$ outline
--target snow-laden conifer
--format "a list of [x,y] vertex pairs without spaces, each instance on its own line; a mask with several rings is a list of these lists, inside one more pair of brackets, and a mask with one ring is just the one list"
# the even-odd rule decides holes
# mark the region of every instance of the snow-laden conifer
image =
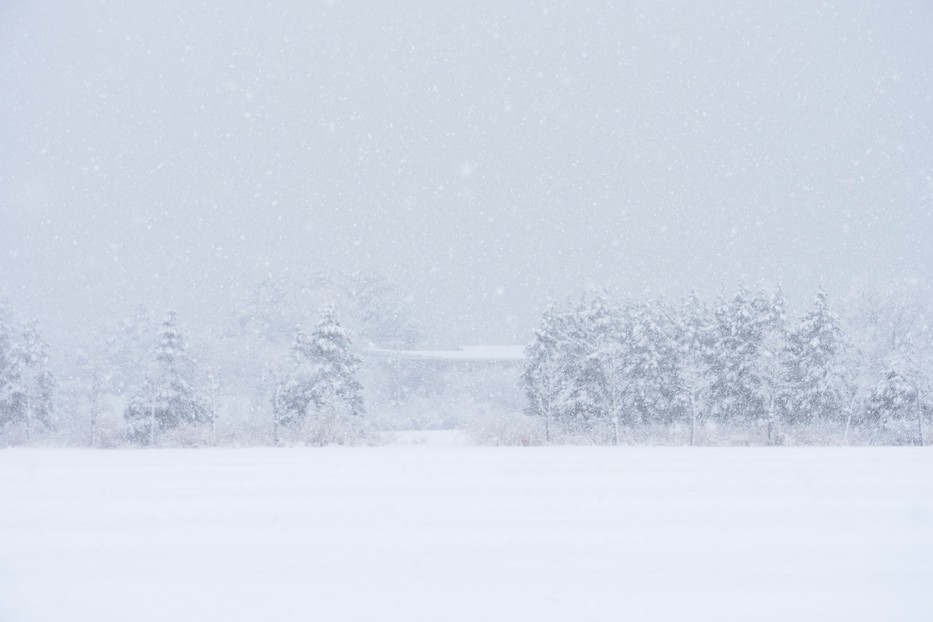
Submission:
[[322,311],[321,318],[311,335],[297,331],[291,354],[291,369],[276,391],[273,403],[277,426],[301,424],[305,441],[319,444],[356,442],[362,438],[364,408],[361,385],[357,378],[360,359],[352,352],[350,334],[341,326],[334,305],[327,305]]
[[710,397],[711,413],[721,420],[738,423],[755,421],[767,415],[776,392],[779,375],[777,359],[780,351],[780,334],[783,329],[784,313],[782,295],[769,296],[764,292],[751,292],[742,286],[731,299],[720,301],[714,312],[714,334],[708,362],[711,373]]
[[209,412],[204,399],[196,388],[196,367],[194,361],[188,356],[185,342],[178,328],[176,313],[170,312],[161,325],[158,346],[155,353],[154,362],[142,383],[138,387],[124,410],[128,439],[139,444],[155,445],[161,433],[184,425],[188,426],[208,422]]
[[815,297],[813,306],[788,334],[785,348],[787,385],[784,393],[787,418],[792,423],[810,423],[814,421],[840,421],[844,419],[848,389],[847,371],[844,367],[845,344],[839,317],[829,308],[825,291],[820,287]]
[[20,374],[20,385],[19,390],[22,396],[22,416],[25,427],[25,439],[28,444],[32,436],[38,425],[45,429],[51,429],[53,425],[53,412],[54,404],[53,395],[56,383],[55,378],[49,369],[49,358],[48,346],[37,325],[34,321],[26,324],[22,331],[18,347],[16,349]]
[[30,443],[36,433],[50,430],[53,426],[54,390],[57,383],[49,368],[49,351],[48,346],[35,320],[22,325],[18,324],[4,303],[0,301],[0,430],[7,437],[5,442]]

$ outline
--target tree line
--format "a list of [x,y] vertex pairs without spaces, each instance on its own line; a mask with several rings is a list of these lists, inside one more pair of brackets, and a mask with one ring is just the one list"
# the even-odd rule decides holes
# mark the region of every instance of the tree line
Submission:
[[[546,308],[528,346],[517,389],[525,393],[529,418],[518,419],[519,400],[493,407],[472,401],[457,408],[476,411],[458,420],[474,427],[492,426],[495,438],[521,437],[520,442],[577,443],[926,444],[926,424],[933,412],[933,349],[925,305],[899,295],[861,295],[839,315],[821,289],[803,314],[790,315],[782,292],[742,287],[708,304],[694,294],[677,301],[650,299],[612,301],[605,292],[593,291],[576,301]],[[225,324],[198,336],[195,358],[173,312],[158,324],[144,309],[93,337],[68,375],[56,380],[49,368],[49,349],[35,322],[18,322],[7,306],[0,304],[0,445],[35,443],[105,446],[164,446],[370,442],[375,428],[393,430],[416,408],[436,410],[445,394],[435,386],[454,381],[465,387],[482,377],[484,385],[472,389],[477,399],[491,380],[512,386],[511,372],[470,370],[464,378],[415,369],[404,372],[382,360],[363,365],[333,305],[325,305],[316,319],[306,312],[311,301],[336,291],[355,331],[369,343],[413,347],[418,333],[403,305],[384,282],[356,275],[337,289],[332,278],[307,281],[301,286],[266,281],[254,289],[246,305]],[[365,381],[374,413],[366,414],[362,377]],[[412,403],[403,398],[402,383],[418,394]]]
[[543,421],[547,443],[565,440],[620,444],[671,429],[683,430],[687,442],[695,445],[710,427],[741,432],[746,441],[766,444],[799,443],[925,443],[924,422],[933,410],[930,336],[922,312],[868,299],[856,321],[845,323],[831,307],[825,292],[819,289],[809,310],[796,317],[787,317],[785,299],[780,289],[770,292],[743,288],[708,305],[692,294],[674,304],[662,299],[628,300],[614,305],[604,292],[591,293],[576,303],[546,308],[528,348],[521,383],[528,400],[527,412]]
[[[106,369],[94,365],[84,375],[91,446],[111,445],[116,441],[102,430],[105,401],[119,391],[128,395],[122,410],[121,442],[142,446],[216,444],[218,416],[217,383],[213,374],[201,371],[195,359],[190,356],[175,313],[169,312],[158,329],[158,346],[147,355],[138,356],[131,362],[137,373],[124,368]],[[270,400],[275,443],[288,442],[353,444],[365,440],[364,409],[361,383],[356,379],[360,360],[352,351],[350,335],[341,325],[334,305],[323,308],[318,324],[309,335],[297,328],[291,353],[282,355]],[[56,433],[54,392],[57,382],[48,368],[48,349],[35,322],[17,325],[5,306],[0,306],[0,440],[30,444],[35,438]],[[118,353],[128,344],[111,344]]]
[[[355,444],[364,438],[362,387],[356,376],[360,360],[352,351],[350,336],[341,325],[334,304],[322,308],[320,321],[309,336],[298,327],[290,354],[280,367],[271,398],[275,445],[285,440],[318,444]],[[197,386],[196,364],[187,354],[184,340],[178,330],[175,313],[170,313],[161,325],[159,344],[150,371],[132,396],[124,411],[127,439],[136,444],[155,446],[165,432],[187,426],[191,428],[210,423],[210,444],[216,444],[217,414],[214,379],[208,375],[209,387]]]
[[[181,318],[170,312],[164,320],[142,305],[117,321],[78,328],[77,347],[55,352],[57,379],[50,373],[48,349],[35,322],[21,322],[0,295],[0,415],[0,446],[21,444],[115,446],[128,444],[169,446],[262,444],[322,441],[325,431],[337,442],[359,442],[363,431],[362,386],[351,396],[349,379],[338,390],[335,372],[359,377],[359,359],[352,356],[351,331],[362,344],[378,343],[407,348],[420,338],[405,296],[391,282],[376,274],[360,272],[320,273],[295,271],[287,276],[269,277],[244,290],[216,322],[193,333],[185,332]],[[321,400],[330,395],[353,402],[354,424],[340,425],[329,414],[329,425],[316,427],[310,422],[317,418],[297,409],[312,402],[324,413],[342,412],[342,407],[328,410]],[[325,315],[344,332],[345,339],[329,350],[316,337],[316,322]],[[44,378],[48,385],[42,392],[31,385],[28,395],[45,395],[43,403],[34,398],[27,403],[25,385],[34,377]],[[320,357],[342,349],[348,354],[339,365]],[[327,376],[316,389],[304,386],[312,377]],[[42,361],[42,372],[31,372]]]

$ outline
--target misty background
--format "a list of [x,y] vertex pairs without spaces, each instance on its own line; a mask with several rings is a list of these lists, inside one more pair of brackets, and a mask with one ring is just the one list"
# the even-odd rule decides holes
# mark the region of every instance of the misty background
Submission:
[[188,3],[32,2],[0,1],[0,286],[22,315],[38,318],[58,360],[98,326],[130,315],[140,302],[160,314],[172,308],[193,332],[221,323],[259,280],[293,274],[362,270],[380,273],[408,292],[427,344],[526,343],[543,306],[596,284],[616,293],[681,295],[694,288],[708,298],[738,282],[782,284],[792,306],[802,306],[821,283],[838,298],[856,284],[881,287],[893,281],[925,286],[933,275],[933,6],[929,2],[825,3],[384,3],[362,2]]

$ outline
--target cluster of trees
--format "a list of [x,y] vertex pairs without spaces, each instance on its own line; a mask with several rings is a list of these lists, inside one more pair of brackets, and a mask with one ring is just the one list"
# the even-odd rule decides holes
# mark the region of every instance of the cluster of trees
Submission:
[[[280,434],[283,429],[289,432],[289,440],[319,444],[357,442],[363,435],[362,417],[364,413],[361,385],[356,377],[359,360],[352,352],[349,334],[341,327],[334,305],[324,307],[320,321],[310,337],[298,328],[288,365],[272,394],[272,405],[275,445],[284,440]],[[161,325],[158,347],[141,383],[132,395],[123,412],[126,438],[132,443],[154,447],[167,431],[176,431],[175,442],[185,442],[178,437],[178,431],[194,433],[210,424],[210,442],[215,444],[217,419],[214,378],[208,375],[209,389],[197,385],[197,365],[188,355],[184,340],[178,329],[176,315],[172,311]],[[97,413],[92,416],[92,426],[97,437]]]
[[[310,335],[294,327],[311,323],[313,316],[298,308],[308,301],[333,292],[338,299],[359,298],[373,303],[382,297],[392,315],[385,317],[351,304],[351,322],[369,335],[388,334],[390,339],[413,339],[414,328],[400,304],[390,302],[391,288],[378,278],[354,274],[336,278],[315,277],[300,287],[288,287],[284,281],[262,283],[253,290],[249,301],[221,327],[196,336],[191,348],[173,311],[159,324],[143,306],[115,325],[90,335],[58,382],[49,369],[49,349],[35,322],[19,322],[0,300],[0,446],[26,444],[113,446],[128,444],[143,446],[184,446],[214,444],[349,443],[364,441],[369,425],[365,415],[362,384],[358,377],[360,360],[353,352],[349,331],[343,328],[333,304],[324,306],[319,322]],[[291,349],[284,334],[292,338]]]
[[543,419],[547,441],[570,437],[617,444],[649,429],[683,429],[691,445],[700,442],[700,432],[711,425],[743,431],[748,442],[781,443],[790,435],[795,442],[850,442],[857,427],[860,442],[924,443],[924,421],[933,409],[930,335],[920,310],[880,303],[868,297],[847,324],[832,310],[821,288],[810,309],[798,318],[787,318],[781,290],[771,293],[741,288],[731,297],[723,296],[711,307],[692,294],[675,305],[663,300],[628,301],[613,305],[602,291],[584,297],[578,304],[547,308],[528,348],[521,383],[528,400],[528,413]]
[[[315,337],[296,330],[296,326],[315,327],[315,311],[333,302],[341,309],[346,331],[331,307],[324,314],[346,337],[338,346],[352,352],[349,334],[357,335],[364,346],[408,347],[420,337],[405,296],[385,279],[373,274],[356,272],[333,274],[307,274],[267,279],[244,291],[243,299],[231,305],[229,313],[209,329],[182,336],[177,319],[171,316],[161,323],[142,305],[117,323],[88,334],[74,361],[64,361],[66,371],[58,396],[58,432],[45,438],[49,443],[109,446],[124,444],[193,445],[205,444],[248,445],[294,442],[354,442],[371,419],[355,416],[346,426],[323,410],[306,417],[308,398],[298,413],[298,395],[314,395],[317,406],[328,394],[321,386],[310,390],[303,386],[313,366],[328,367],[309,352]],[[369,374],[347,359],[340,368],[376,387]],[[362,391],[358,390],[353,413],[361,415]],[[18,443],[17,439],[0,436],[0,443]],[[379,396],[370,389],[367,400]],[[328,419],[329,427],[314,424]],[[326,430],[331,441],[321,441]],[[340,388],[339,398],[349,391]]]
[[36,432],[51,429],[53,425],[53,397],[56,381],[48,366],[49,360],[48,347],[35,322],[18,323],[6,306],[0,300],[0,433],[19,438],[28,444]]

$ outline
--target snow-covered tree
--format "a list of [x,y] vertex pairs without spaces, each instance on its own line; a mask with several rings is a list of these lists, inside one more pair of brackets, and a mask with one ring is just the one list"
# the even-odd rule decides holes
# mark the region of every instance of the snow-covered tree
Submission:
[[528,400],[527,411],[529,415],[542,417],[545,425],[545,442],[551,442],[553,424],[565,412],[569,388],[567,375],[564,366],[566,362],[566,352],[564,319],[553,306],[549,306],[545,311],[535,332],[533,342],[526,347],[524,367],[520,383]]
[[352,416],[362,416],[365,412],[361,393],[362,389],[356,375],[361,360],[351,351],[351,339],[349,333],[341,326],[334,305],[328,305],[322,311],[322,317],[311,336],[309,351],[314,360],[318,361],[318,371],[311,392],[311,405],[317,412],[329,412],[341,410]]
[[710,382],[708,364],[712,326],[709,311],[693,291],[682,303],[671,330],[674,343],[677,349],[676,368],[678,392],[677,397],[689,417],[690,425],[690,446],[697,443],[697,427],[705,412]]
[[909,388],[913,402],[913,416],[916,422],[917,430],[917,441],[920,446],[926,445],[925,422],[933,411],[933,366],[931,362],[933,355],[927,342],[925,349],[922,345],[911,343],[900,360],[897,371]]
[[621,341],[623,331],[619,312],[609,304],[605,291],[598,290],[588,297],[584,297],[574,311],[569,327],[568,344],[571,350],[566,366],[571,383],[571,410],[576,428],[598,434],[607,425],[611,426],[613,443],[619,444],[623,425],[631,423],[628,419],[632,414],[632,410],[626,407],[630,396],[624,381],[625,351]]
[[681,416],[682,406],[677,399],[678,382],[677,373],[677,351],[676,340],[672,333],[675,324],[671,310],[658,299],[629,305],[623,309],[624,314],[622,323],[623,331],[621,345],[624,351],[623,381],[632,412],[630,418],[634,423],[655,424],[668,424]]
[[21,372],[20,361],[14,346],[14,329],[11,315],[4,303],[0,300],[0,430],[15,423],[22,421],[25,406],[21,389]]
[[361,386],[356,375],[361,360],[352,352],[350,334],[341,326],[334,305],[328,305],[322,311],[322,316],[311,336],[306,336],[299,329],[292,350],[292,369],[275,391],[273,404],[277,426],[301,423],[307,431],[307,440],[321,444],[332,442],[355,442],[361,433],[362,417],[365,413]]
[[23,329],[17,352],[20,372],[20,390],[22,394],[26,441],[30,442],[32,433],[37,424],[49,430],[53,423],[53,394],[56,382],[48,367],[49,357],[48,346],[40,332],[36,322],[29,322]]
[[138,305],[132,314],[121,319],[116,325],[106,327],[98,331],[93,343],[88,344],[85,362],[89,371],[93,369],[98,373],[102,391],[113,396],[127,396],[143,383],[146,369],[140,362],[149,359],[158,345],[159,323],[145,306]]
[[930,352],[922,346],[926,344],[909,341],[890,356],[886,371],[876,384],[867,404],[865,419],[876,431],[902,423],[913,430],[912,441],[922,446],[926,443],[925,422],[933,412],[933,376],[930,365]]
[[768,348],[764,347],[767,341],[775,341],[783,326],[783,299],[781,295],[770,296],[761,291],[753,293],[742,287],[730,300],[721,300],[714,312],[714,334],[708,362],[711,372],[710,398],[711,412],[722,420],[736,423],[754,421],[767,414],[777,390],[774,360]]
[[786,365],[784,354],[786,337],[780,325],[774,325],[763,334],[753,370],[754,390],[763,407],[767,428],[767,445],[783,444],[782,422],[780,417],[782,401],[786,394]]
[[[868,400],[863,418],[863,423],[867,424],[873,432],[873,439],[880,433],[895,426],[905,428],[909,426],[909,418],[917,403],[917,396],[912,385],[894,369],[890,369],[877,382]],[[894,433],[895,442],[911,442],[901,439],[901,435]]]
[[250,290],[248,297],[236,314],[236,333],[271,343],[278,347],[288,342],[296,325],[307,325],[312,319],[309,315],[309,310],[321,307],[326,301],[338,301],[344,310],[347,325],[364,340],[386,348],[408,348],[420,339],[420,332],[412,318],[413,314],[405,296],[390,281],[373,273],[353,272],[332,274],[307,274],[292,278],[270,278],[258,284]]
[[[224,344],[212,359],[218,379],[237,388],[236,393],[228,398],[227,404],[243,404],[241,412],[248,412],[250,421],[288,420],[287,414],[269,415],[271,394],[281,396],[293,364],[282,356],[292,345],[296,326],[313,327],[318,318],[313,313],[332,300],[341,308],[341,324],[355,336],[359,348],[408,349],[419,340],[419,332],[413,321],[408,298],[388,280],[367,272],[316,274],[299,271],[284,277],[273,276],[249,290],[247,299],[237,306],[229,323],[224,330]],[[418,391],[425,379],[413,365],[402,365],[384,358],[372,358],[363,371],[369,391],[367,398],[379,402],[400,405],[406,397]]]
[[51,429],[53,418],[55,379],[48,367],[49,358],[48,347],[35,321],[19,325],[4,302],[0,301],[0,431],[10,427],[18,430],[15,434],[22,442],[29,443],[36,431]]
[[84,389],[87,402],[88,413],[90,432],[90,443],[91,447],[98,447],[101,442],[102,387],[101,374],[99,368],[92,365],[85,368],[84,373],[84,378],[85,382]]
[[844,366],[845,343],[839,317],[829,308],[825,291],[820,287],[815,297],[813,308],[803,316],[787,337],[785,351],[787,385],[785,395],[785,404],[788,420],[793,423],[840,420],[844,419],[848,392],[848,373]]
[[123,414],[128,426],[128,437],[134,442],[153,445],[160,432],[176,428],[181,425],[191,425],[208,422],[209,412],[202,397],[195,388],[195,364],[188,356],[183,338],[178,329],[176,314],[171,311],[162,324],[159,337],[159,345],[155,353],[154,367],[129,401]]
[[276,442],[278,442],[278,426],[288,426],[302,420],[306,415],[311,399],[311,388],[314,382],[318,364],[311,353],[308,337],[299,327],[296,331],[290,355],[290,369],[286,377],[276,386],[273,396],[273,408]]
[[[917,415],[930,416],[924,401],[924,387],[933,377],[929,296],[912,284],[895,284],[882,291],[863,288],[850,292],[844,316],[849,348],[846,353],[847,363],[846,368],[850,379],[847,412],[846,440],[849,435],[849,428],[862,428],[872,442],[918,442],[923,422]],[[922,399],[919,409],[915,398],[918,394]],[[912,386],[921,389],[914,394]]]

